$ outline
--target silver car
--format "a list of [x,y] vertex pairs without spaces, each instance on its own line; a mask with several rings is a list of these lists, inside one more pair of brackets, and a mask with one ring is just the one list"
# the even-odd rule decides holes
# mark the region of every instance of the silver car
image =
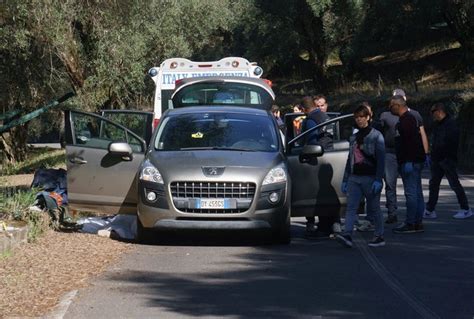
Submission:
[[266,83],[259,79],[226,78],[220,79],[188,79],[179,83],[173,97],[173,108],[166,111],[153,135],[149,138],[150,113],[109,111],[99,115],[75,111],[66,112],[69,205],[73,209],[92,210],[110,213],[137,213],[138,238],[145,241],[163,229],[259,229],[269,231],[276,242],[287,244],[290,240],[290,216],[333,214],[345,204],[345,197],[339,190],[348,149],[347,138],[351,131],[348,116],[336,118],[326,123],[334,133],[334,147],[327,151],[316,145],[303,145],[304,135],[296,136],[291,121],[299,114],[286,116],[287,127],[284,145],[278,125],[269,111],[274,99],[274,94]]

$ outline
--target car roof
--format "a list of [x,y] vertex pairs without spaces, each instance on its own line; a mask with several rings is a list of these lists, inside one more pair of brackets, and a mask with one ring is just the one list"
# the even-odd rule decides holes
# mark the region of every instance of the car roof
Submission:
[[179,91],[183,88],[193,84],[202,83],[209,83],[224,82],[239,83],[250,84],[258,86],[262,88],[269,93],[274,101],[275,97],[275,94],[270,86],[264,79],[247,77],[235,76],[208,76],[206,77],[200,77],[184,78],[177,81],[176,87],[173,93],[172,97]]
[[242,114],[250,114],[264,116],[269,116],[269,112],[265,110],[261,109],[251,108],[247,107],[227,106],[191,106],[189,107],[185,107],[174,109],[170,109],[165,112],[164,116],[173,116],[178,115],[195,113],[212,112],[237,113]]

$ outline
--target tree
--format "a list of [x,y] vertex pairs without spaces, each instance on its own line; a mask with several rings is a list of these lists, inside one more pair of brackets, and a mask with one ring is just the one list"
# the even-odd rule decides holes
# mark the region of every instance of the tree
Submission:
[[[93,1],[67,0],[23,1],[7,0],[0,13],[0,46],[2,61],[2,74],[7,74],[6,89],[0,92],[5,112],[16,107],[25,111],[73,89],[77,95],[70,104],[76,108],[92,111],[102,108],[124,108],[151,105],[152,90],[146,80],[146,73],[151,66],[158,65],[163,59],[174,56],[189,57],[196,55],[202,50],[214,46],[219,47],[223,40],[220,35],[230,31],[238,19],[240,1],[225,0],[153,1],[116,0]],[[2,145],[9,144],[7,160],[11,161],[22,160],[26,144],[26,126],[11,129],[9,136],[2,135]]]
[[444,0],[443,7],[444,16],[446,21],[456,40],[460,43],[464,53],[464,57],[467,67],[474,71],[474,0]]

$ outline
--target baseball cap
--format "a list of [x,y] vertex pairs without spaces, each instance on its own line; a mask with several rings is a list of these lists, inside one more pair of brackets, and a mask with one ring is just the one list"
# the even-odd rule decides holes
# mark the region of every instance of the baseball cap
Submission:
[[398,89],[393,90],[392,94],[393,96],[397,96],[397,95],[399,96],[406,97],[406,95],[404,91],[405,90],[400,89],[396,88]]

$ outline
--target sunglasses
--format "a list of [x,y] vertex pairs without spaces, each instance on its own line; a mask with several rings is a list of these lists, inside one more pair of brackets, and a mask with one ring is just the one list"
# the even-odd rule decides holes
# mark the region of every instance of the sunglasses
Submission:
[[434,114],[435,112],[439,111],[439,109],[435,109],[430,111],[432,112],[430,113]]

